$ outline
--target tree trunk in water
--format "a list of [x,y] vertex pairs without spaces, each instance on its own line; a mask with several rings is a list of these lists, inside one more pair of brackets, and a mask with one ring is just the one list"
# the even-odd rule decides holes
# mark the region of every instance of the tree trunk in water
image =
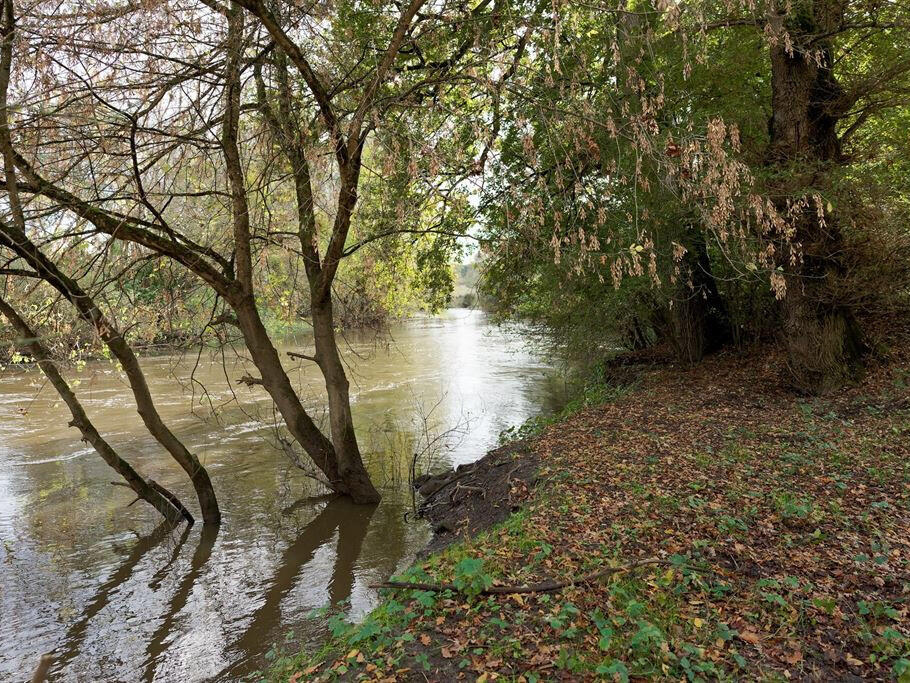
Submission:
[[324,376],[329,405],[330,428],[338,465],[339,476],[346,488],[346,493],[357,503],[366,504],[379,502],[380,495],[373,485],[363,463],[355,433],[350,405],[349,385],[339,353],[335,336],[331,295],[327,294],[322,301],[313,301],[312,316],[315,337],[316,357]]
[[[302,414],[310,425],[301,425],[301,437],[294,436],[322,470],[333,490],[348,496],[356,503],[368,504],[380,501],[380,495],[372,483],[362,461],[351,416],[348,382],[335,340],[331,285],[343,254],[353,212],[356,205],[363,142],[364,138],[355,133],[351,141],[357,141],[356,148],[337,141],[345,152],[337,157],[341,186],[338,194],[335,219],[324,260],[320,258],[314,199],[304,137],[293,104],[293,99],[284,52],[278,49],[273,64],[277,71],[279,90],[276,109],[270,104],[261,72],[254,72],[260,109],[277,139],[284,140],[283,151],[293,172],[297,210],[298,234],[311,296],[311,318],[314,330],[316,351],[312,359],[317,363],[324,377],[328,398],[331,441],[325,438],[304,412],[295,396],[279,409],[289,424],[293,415]],[[276,384],[277,394],[285,394],[284,383],[290,390],[290,383],[278,376],[277,355],[263,350],[262,362],[270,367],[269,378],[258,360],[264,385]],[[262,335],[252,325],[246,334]],[[312,439],[305,438],[304,432],[313,433]]]
[[[801,260],[786,276],[787,289],[783,301],[783,334],[788,352],[790,369],[797,388],[808,393],[825,393],[840,386],[855,376],[863,346],[858,326],[850,312],[826,295],[829,279],[839,276],[843,270],[838,257],[843,241],[834,216],[829,211],[822,221],[816,206],[809,205],[796,218],[794,242],[801,248]],[[790,32],[795,46],[789,53],[781,41],[770,48],[772,83],[772,115],[770,123],[769,165],[778,168],[783,179],[774,189],[778,195],[798,194],[803,188],[819,186],[826,167],[843,161],[836,125],[845,112],[843,92],[834,75],[830,45],[819,44],[809,48],[800,48],[800,35]],[[828,22],[837,19],[824,14],[828,8],[826,0],[815,2],[815,17]],[[801,28],[805,32],[823,31],[823,27]]]
[[251,295],[231,303],[247,347],[260,374],[263,386],[272,398],[293,437],[304,449],[325,477],[327,486],[340,493],[346,493],[344,482],[340,474],[333,444],[322,433],[304,409],[281,363],[279,355],[266,330]]
[[[247,346],[261,375],[261,382],[272,397],[290,432],[322,472],[329,487],[359,503],[377,502],[380,497],[373,487],[359,457],[347,402],[347,383],[343,387],[348,429],[336,430],[336,415],[340,406],[336,392],[329,388],[329,399],[332,441],[325,437],[304,409],[282,365],[277,351],[269,338],[256,306],[250,248],[251,232],[243,170],[238,143],[244,10],[234,2],[229,17],[229,31],[226,106],[222,139],[231,190],[237,277],[237,289],[229,297]],[[339,254],[331,261],[332,266],[322,272],[316,246],[316,224],[306,155],[300,145],[300,134],[292,108],[286,71],[281,67],[283,85],[278,114],[268,103],[260,71],[255,72],[260,103],[266,121],[276,134],[276,138],[288,142],[285,150],[294,175],[298,207],[298,223],[308,280],[312,291],[314,282],[319,281],[329,290]],[[352,161],[354,172],[341,168],[342,184],[336,221],[328,247],[329,253],[344,247],[351,212],[356,201],[356,180],[358,176],[360,153],[358,148]],[[337,358],[337,348],[327,349],[320,343],[320,326],[314,322],[316,330],[316,358],[330,386],[338,382],[329,382],[325,367],[335,368],[330,361]],[[355,457],[351,456],[351,443]]]
[[120,475],[137,496],[151,505],[168,521],[174,523],[182,516],[191,525],[195,522],[192,516],[174,495],[159,485],[146,480],[134,470],[130,464],[120,457],[110,445],[100,434],[89,419],[82,406],[68,384],[57,369],[48,351],[38,340],[37,335],[9,304],[0,297],[0,311],[8,320],[22,338],[20,345],[22,350],[34,358],[43,372],[70,410],[73,419],[70,425],[79,428],[84,441],[90,443],[106,463]]
[[131,348],[117,329],[104,315],[92,299],[75,280],[68,277],[29,240],[23,231],[0,222],[0,237],[4,238],[2,242],[30,265],[45,280],[74,305],[83,320],[93,327],[121,366],[128,380],[137,405],[137,411],[151,435],[166,449],[190,477],[199,502],[204,524],[220,524],[220,512],[212,484],[207,471],[198,460],[170,430],[164,423],[157,411],[139,362]]
[[231,302],[247,347],[260,374],[262,384],[271,396],[295,440],[301,445],[325,477],[325,482],[333,491],[348,496],[356,503],[374,503],[379,501],[380,496],[371,482],[361,459],[352,422],[346,376],[335,344],[331,305],[313,306],[313,313],[317,362],[325,377],[329,403],[329,414],[332,439],[326,438],[304,409],[281,363],[279,355],[270,338],[251,296],[246,296]]

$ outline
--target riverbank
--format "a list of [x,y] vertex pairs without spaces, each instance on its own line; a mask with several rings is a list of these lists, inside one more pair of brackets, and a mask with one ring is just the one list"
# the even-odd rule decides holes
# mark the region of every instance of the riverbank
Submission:
[[[15,680],[34,669],[43,652],[56,652],[52,680],[154,680],[164,682],[236,680],[264,667],[264,653],[292,630],[297,643],[323,643],[328,635],[327,619],[309,618],[310,611],[345,599],[348,615],[363,615],[376,604],[377,591],[369,587],[411,563],[430,537],[426,526],[405,520],[412,499],[406,485],[414,445],[419,449],[443,427],[468,423],[471,429],[456,433],[431,455],[455,467],[494,447],[504,424],[520,424],[547,407],[558,411],[566,397],[563,376],[515,326],[498,327],[477,311],[447,311],[438,317],[417,317],[390,330],[389,340],[378,344],[372,336],[348,335],[342,349],[351,379],[352,411],[371,475],[383,489],[383,502],[376,508],[312,500],[324,491],[291,464],[277,443],[272,400],[261,388],[236,385],[236,378],[256,371],[239,352],[144,356],[141,362],[163,420],[206,465],[222,504],[224,520],[214,541],[199,525],[163,536],[154,533],[158,515],[124,487],[112,487],[110,469],[67,423],[72,417],[38,370],[0,372],[0,584],[5,611],[0,633],[0,681]],[[68,375],[99,430],[141,472],[188,501],[195,499],[188,478],[177,464],[165,457],[136,414],[133,396],[114,366],[92,361]],[[293,382],[320,415],[328,409],[319,399],[323,379],[314,363],[293,364]],[[282,356],[313,348],[303,339],[278,347]]]
[[[649,678],[712,679],[910,680],[910,364],[904,343],[885,361],[870,368],[862,383],[832,397],[798,398],[783,387],[776,353],[716,356],[693,370],[667,366],[652,356],[621,365],[621,383],[635,387],[550,426],[508,454],[516,463],[531,457],[537,462],[534,489],[519,492],[521,509],[506,521],[429,557],[398,580],[423,584],[413,589],[390,589],[379,608],[360,624],[347,627],[339,616],[333,623],[334,639],[320,653],[279,656],[268,676],[274,680],[565,680]],[[459,496],[485,498],[483,487],[465,476]]]

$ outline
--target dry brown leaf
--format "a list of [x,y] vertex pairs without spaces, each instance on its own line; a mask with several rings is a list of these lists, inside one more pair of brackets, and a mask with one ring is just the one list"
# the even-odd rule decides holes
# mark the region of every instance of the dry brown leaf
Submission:
[[753,645],[757,645],[761,640],[757,633],[753,631],[749,630],[744,630],[739,635],[740,639]]

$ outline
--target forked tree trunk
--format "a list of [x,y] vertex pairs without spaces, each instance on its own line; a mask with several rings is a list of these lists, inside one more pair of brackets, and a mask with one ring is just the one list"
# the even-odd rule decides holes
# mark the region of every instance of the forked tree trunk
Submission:
[[[222,141],[232,200],[232,212],[237,279],[235,289],[229,297],[247,346],[260,373],[263,386],[269,392],[295,440],[303,447],[325,477],[327,483],[334,491],[349,496],[357,503],[378,502],[379,498],[360,459],[350,415],[346,381],[334,340],[330,302],[327,311],[327,322],[314,314],[314,327],[316,331],[316,356],[327,382],[332,440],[325,437],[304,409],[281,363],[280,358],[264,327],[255,302],[252,257],[250,246],[252,237],[244,174],[238,139],[240,116],[241,69],[243,37],[243,9],[234,1],[227,13],[228,23],[225,108]],[[303,238],[307,273],[312,288],[314,278],[319,279],[319,258],[314,256],[315,219],[312,213],[312,198],[305,155],[296,156],[297,146],[291,145],[289,158],[294,169],[298,195],[303,192],[309,200],[309,213],[303,217],[309,224],[311,242]],[[269,106],[263,102],[262,106],[267,120],[280,139],[284,132],[283,126]],[[343,248],[347,224],[340,230],[336,224],[331,242],[338,238]],[[356,191],[343,196],[350,201],[350,211],[356,201]],[[257,71],[260,98],[264,100],[264,85]],[[292,141],[299,139],[299,131],[291,136]],[[281,108],[288,110],[291,103],[285,102]],[[285,110],[284,117],[289,120],[292,114]],[[326,282],[331,283],[331,276],[327,274]],[[354,156],[359,164],[359,152]]]
[[[829,279],[840,276],[842,268],[838,255],[842,248],[842,237],[837,225],[837,216],[829,211],[822,221],[815,206],[809,206],[796,219],[794,240],[801,249],[802,261],[786,275],[787,290],[783,302],[783,335],[788,351],[790,367],[796,387],[809,393],[825,393],[843,384],[855,375],[862,349],[861,336],[856,322],[850,312],[826,296]],[[819,184],[830,165],[843,162],[836,126],[846,111],[844,94],[835,77],[831,47],[821,42],[802,48],[804,35],[790,30],[795,48],[788,51],[782,41],[770,48],[772,87],[772,112],[768,161],[786,181],[779,181],[775,190],[782,196]],[[815,0],[812,16],[817,25],[810,27],[800,26],[798,30],[807,33],[823,32],[826,25],[838,19],[829,13],[836,10],[830,0]]]
[[253,299],[249,296],[230,303],[237,318],[247,348],[261,376],[262,385],[270,395],[293,437],[304,449],[324,476],[328,485],[334,490],[342,493],[343,483],[339,476],[333,444],[323,434],[304,409],[296,392],[280,360],[278,352],[270,338]]
[[193,517],[174,495],[159,485],[145,479],[134,470],[130,464],[121,457],[100,434],[92,423],[69,385],[59,372],[50,354],[27,323],[9,303],[0,298],[0,311],[20,336],[19,345],[22,351],[33,357],[43,372],[69,409],[73,419],[70,425],[79,429],[83,440],[91,444],[105,462],[120,475],[139,498],[149,503],[167,520],[173,523],[182,517],[190,524],[194,523]]
[[335,341],[331,305],[313,308],[313,321],[315,336],[317,362],[325,377],[329,406],[331,440],[324,435],[303,407],[264,324],[252,296],[239,295],[228,301],[236,316],[245,344],[258,371],[263,388],[269,393],[292,435],[305,451],[323,475],[326,483],[333,491],[348,496],[357,503],[376,503],[381,498],[371,482],[360,456],[351,415],[347,381]]
[[315,341],[315,361],[324,377],[329,407],[330,440],[319,434],[320,444],[317,454],[313,454],[305,441],[298,439],[326,476],[333,490],[348,496],[356,503],[368,504],[378,502],[380,497],[364,466],[356,438],[350,405],[349,384],[337,346],[335,335],[331,285],[342,254],[336,253],[343,247],[350,225],[350,219],[356,204],[361,150],[359,146],[340,171],[342,186],[339,192],[336,217],[325,261],[320,259],[310,169],[294,109],[286,60],[279,49],[274,61],[280,86],[277,109],[271,106],[260,71],[255,72],[260,110],[276,138],[283,140],[283,151],[293,172],[297,208],[298,232],[310,292],[312,321]]

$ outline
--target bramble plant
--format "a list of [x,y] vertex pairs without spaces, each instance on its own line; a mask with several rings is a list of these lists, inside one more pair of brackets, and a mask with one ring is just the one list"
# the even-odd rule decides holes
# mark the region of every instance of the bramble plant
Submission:
[[478,558],[466,557],[455,566],[453,584],[469,598],[474,598],[492,585],[492,577],[484,571],[484,567],[483,560]]

